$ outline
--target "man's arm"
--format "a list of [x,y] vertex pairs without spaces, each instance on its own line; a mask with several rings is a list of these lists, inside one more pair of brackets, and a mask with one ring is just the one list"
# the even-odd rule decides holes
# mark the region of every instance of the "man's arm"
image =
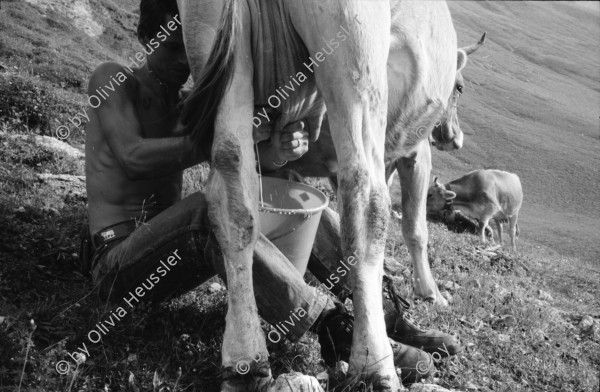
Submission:
[[[143,138],[142,128],[135,109],[132,98],[135,81],[128,79],[94,110],[98,118],[101,131],[119,163],[122,167],[127,177],[133,180],[157,178],[177,172],[201,162],[205,159],[198,153],[194,154],[189,136],[160,138]],[[104,85],[108,79],[107,75],[113,75],[124,71],[123,67],[113,63],[107,63],[98,67],[91,77],[88,89],[88,94],[94,94],[96,89]]]

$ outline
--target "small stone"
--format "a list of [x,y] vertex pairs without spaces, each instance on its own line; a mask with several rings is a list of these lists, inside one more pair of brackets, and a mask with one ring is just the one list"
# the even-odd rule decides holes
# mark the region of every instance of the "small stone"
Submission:
[[348,373],[349,369],[349,365],[347,362],[343,361],[338,361],[336,364],[336,370],[335,368],[336,373],[340,373],[344,374],[344,375]]
[[579,324],[579,326],[582,330],[586,330],[591,327],[594,323],[594,321],[592,317],[588,315],[587,315],[583,317]]
[[552,302],[553,300],[552,296],[548,293],[542,290],[538,290],[538,297],[540,300],[544,300],[548,302]]
[[217,292],[223,290],[223,288],[219,283],[213,282],[215,283],[211,283],[208,288],[208,292],[211,293]]
[[22,206],[21,206],[15,210],[15,212],[20,213],[25,213],[26,211],[24,207]]

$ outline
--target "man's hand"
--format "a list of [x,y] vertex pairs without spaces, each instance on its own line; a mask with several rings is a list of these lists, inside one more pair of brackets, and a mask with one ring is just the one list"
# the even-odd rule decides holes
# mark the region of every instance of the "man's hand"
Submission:
[[302,120],[297,122],[289,124],[281,131],[274,131],[272,135],[271,142],[274,149],[276,149],[276,155],[279,162],[296,160],[303,156],[308,151],[309,137],[309,133],[306,127],[306,123]]

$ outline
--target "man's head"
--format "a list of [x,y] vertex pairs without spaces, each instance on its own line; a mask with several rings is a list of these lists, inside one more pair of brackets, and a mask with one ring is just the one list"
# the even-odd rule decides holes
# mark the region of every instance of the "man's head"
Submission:
[[140,5],[140,17],[137,32],[138,40],[144,45],[157,35],[161,30],[161,25],[166,27],[167,19],[178,14],[178,9],[176,0],[141,0]]
[[451,191],[447,190],[443,184],[438,181],[437,176],[434,180],[434,184],[430,186],[427,195],[427,200],[426,204],[427,214],[438,214],[456,197],[456,193]]
[[461,149],[463,142],[463,134],[459,124],[457,113],[457,107],[459,98],[464,90],[464,80],[461,72],[466,65],[468,56],[476,51],[485,41],[486,33],[484,33],[479,42],[468,47],[458,49],[457,56],[457,69],[455,83],[453,91],[449,99],[447,111],[438,122],[434,128],[430,139],[431,143],[439,149],[444,151],[456,149]]
[[142,0],[140,4],[140,18],[137,31],[138,38],[141,44],[144,45],[149,69],[164,82],[168,84],[182,85],[187,81],[190,72],[183,40],[182,28],[178,14],[177,2],[173,0]]

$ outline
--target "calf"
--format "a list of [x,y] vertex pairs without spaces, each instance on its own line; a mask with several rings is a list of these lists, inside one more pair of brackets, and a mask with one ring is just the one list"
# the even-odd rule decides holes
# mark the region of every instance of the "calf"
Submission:
[[466,175],[447,184],[442,184],[435,178],[434,183],[429,189],[427,197],[427,214],[438,213],[445,209],[449,209],[463,213],[471,218],[478,219],[481,238],[482,242],[486,242],[485,231],[489,226],[490,219],[496,219],[499,241],[502,245],[502,231],[501,220],[509,220],[509,233],[513,250],[516,250],[516,240],[518,212],[521,207],[523,195],[519,177],[515,174],[498,170],[475,170]]

